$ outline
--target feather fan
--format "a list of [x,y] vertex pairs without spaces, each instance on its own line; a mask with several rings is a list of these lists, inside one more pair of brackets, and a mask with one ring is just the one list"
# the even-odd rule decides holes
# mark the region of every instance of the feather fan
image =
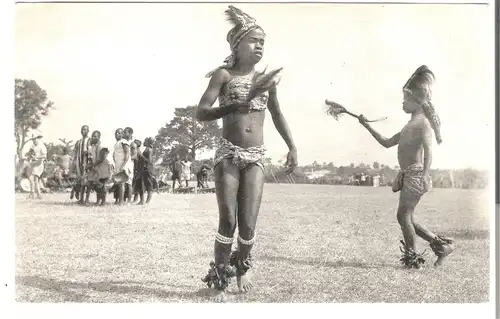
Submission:
[[[335,102],[326,99],[325,103],[327,106],[326,113],[331,116],[333,116],[335,120],[338,120],[343,114],[347,114],[352,116],[358,119],[360,119],[360,115],[357,115],[348,111],[346,108],[339,104]],[[387,117],[383,117],[373,120],[366,120],[366,122],[375,122],[382,121],[387,119]]]

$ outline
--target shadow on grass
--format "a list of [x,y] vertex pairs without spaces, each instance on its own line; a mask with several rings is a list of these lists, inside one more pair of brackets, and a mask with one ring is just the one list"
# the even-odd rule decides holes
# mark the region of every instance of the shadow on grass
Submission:
[[486,240],[490,238],[490,234],[489,230],[482,230],[478,229],[474,230],[468,229],[451,229],[446,231],[445,231],[441,234],[446,237],[450,237],[454,239],[471,240]]
[[37,203],[39,203],[44,205],[53,206],[65,206],[69,207],[74,206],[79,206],[83,207],[83,205],[80,205],[78,201],[74,200],[75,201],[48,201],[42,200]]
[[43,200],[37,203],[42,204],[48,206],[55,206],[72,207],[76,208],[79,207],[83,208],[83,209],[92,207],[93,208],[103,209],[106,207],[121,207],[117,205],[115,205],[112,201],[108,202],[103,206],[98,205],[93,201],[92,201],[88,204],[80,204],[78,200],[70,201],[43,201]]
[[[175,286],[185,291],[172,291],[156,288],[152,288],[145,286],[148,282],[120,281],[114,281],[87,283],[53,279],[49,278],[45,278],[38,276],[16,276],[16,283],[23,285],[57,293],[64,295],[66,302],[88,302],[91,297],[88,296],[83,293],[78,293],[72,290],[76,289],[89,290],[93,290],[99,292],[103,292],[119,294],[153,296],[163,299],[186,299],[191,300],[196,297],[200,297],[204,295],[204,289],[197,291],[188,291],[193,288],[189,286]],[[22,300],[17,300],[21,302]]]
[[316,266],[320,267],[341,268],[349,267],[356,268],[366,269],[383,268],[393,268],[397,269],[401,268],[399,265],[395,264],[373,263],[369,263],[361,261],[346,261],[342,260],[334,261],[329,261],[313,259],[299,259],[288,257],[276,256],[262,255],[260,258],[270,261],[291,263],[292,264],[297,265]]

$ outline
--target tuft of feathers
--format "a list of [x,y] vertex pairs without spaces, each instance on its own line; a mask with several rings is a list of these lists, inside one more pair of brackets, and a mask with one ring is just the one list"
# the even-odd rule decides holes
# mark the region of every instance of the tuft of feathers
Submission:
[[[361,116],[357,115],[348,111],[346,108],[339,104],[335,102],[329,100],[325,100],[325,103],[327,107],[326,110],[327,115],[334,117],[334,119],[338,121],[340,117],[344,114],[347,114],[360,120]],[[387,119],[387,117],[383,117],[373,120],[366,120],[366,122],[375,122],[382,121]]]
[[325,103],[327,107],[326,108],[326,113],[329,115],[334,117],[334,119],[338,121],[341,116],[346,113],[347,113],[347,111],[344,107],[339,104],[332,101],[326,100]]
[[235,26],[241,25],[245,25],[249,23],[254,23],[257,21],[256,20],[241,10],[231,5],[226,9],[225,14],[227,21],[228,21]]
[[400,261],[405,267],[410,268],[414,268],[419,269],[425,264],[425,260],[426,250],[422,253],[418,253],[407,247],[407,246],[403,240],[400,240],[400,242],[403,246],[404,247],[400,247],[400,252],[401,251],[403,255],[401,256]]
[[265,92],[274,86],[278,85],[281,79],[279,74],[283,68],[276,69],[271,71],[266,74],[267,67],[261,72],[256,71],[253,77],[251,87],[249,91],[247,100],[250,101],[257,96],[258,96]]

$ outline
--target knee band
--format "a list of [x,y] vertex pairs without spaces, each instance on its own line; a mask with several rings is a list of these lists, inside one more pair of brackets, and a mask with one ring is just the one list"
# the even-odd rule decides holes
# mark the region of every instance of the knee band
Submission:
[[217,232],[215,240],[220,243],[228,245],[233,243],[233,238],[226,237]]
[[252,239],[248,240],[243,239],[239,234],[237,239],[239,243],[246,245],[251,245],[255,243],[255,237],[256,237],[255,235]]

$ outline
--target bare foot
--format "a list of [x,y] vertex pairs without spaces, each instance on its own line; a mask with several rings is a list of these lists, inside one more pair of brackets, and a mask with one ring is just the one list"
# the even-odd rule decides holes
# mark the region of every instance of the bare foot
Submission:
[[442,264],[447,256],[451,254],[455,249],[456,248],[456,244],[454,240],[450,238],[442,237],[437,236],[439,237],[431,243],[431,248],[438,257],[434,264],[435,267],[442,265]]
[[239,289],[240,292],[246,293],[252,290],[254,287],[253,283],[251,281],[251,276],[249,272],[247,271],[244,275],[240,276],[237,276],[237,285]]
[[211,289],[207,292],[207,293],[209,301],[211,302],[218,303],[222,303],[226,302],[227,298],[227,297],[224,291],[223,290]]
[[437,259],[434,264],[434,266],[438,267],[439,266],[443,263],[447,256],[451,254],[455,248],[454,245],[448,244],[450,245],[445,245],[443,246],[441,254],[439,254]]

